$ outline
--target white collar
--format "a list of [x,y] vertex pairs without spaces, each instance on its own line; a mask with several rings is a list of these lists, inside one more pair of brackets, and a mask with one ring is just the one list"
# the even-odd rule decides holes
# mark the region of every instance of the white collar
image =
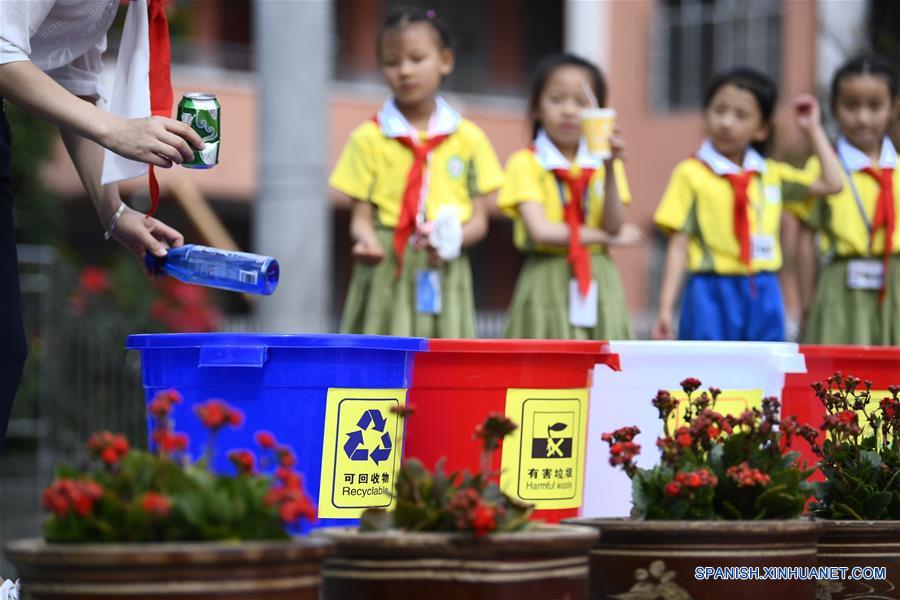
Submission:
[[[845,168],[852,172],[859,171],[866,168],[871,167],[871,160],[867,155],[852,144],[845,137],[840,136],[836,144],[837,154]],[[882,168],[896,168],[898,163],[898,157],[897,152],[889,138],[885,137],[882,144],[879,160],[879,166]]]
[[[411,125],[398,108],[392,96],[385,102],[378,114],[378,122],[383,133],[387,136],[393,138],[404,136],[409,136],[415,140],[419,140],[419,131]],[[442,97],[438,96],[436,100],[436,107],[429,120],[427,133],[429,137],[453,133],[458,127],[462,119],[461,115],[450,106]]]
[[706,138],[695,156],[708,165],[713,172],[720,176],[727,174],[739,174],[742,170],[747,171],[753,171],[761,174],[765,172],[766,168],[766,164],[765,159],[754,149],[750,147],[745,151],[742,168],[738,166],[719,152],[714,146],[710,140]]
[[[564,169],[570,169],[570,163],[562,154],[543,129],[540,129],[533,143],[536,158],[545,170]],[[575,162],[580,168],[590,168],[595,169],[600,167],[603,162],[592,156],[588,151],[583,137],[579,143],[578,151],[576,155]]]

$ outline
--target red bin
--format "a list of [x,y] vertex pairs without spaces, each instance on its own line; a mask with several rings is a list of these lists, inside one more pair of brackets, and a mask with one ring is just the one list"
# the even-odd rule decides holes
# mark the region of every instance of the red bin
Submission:
[[[575,486],[571,491],[557,492],[569,498],[565,500],[535,502],[537,506],[567,504],[566,508],[537,509],[535,519],[553,522],[578,515],[582,498],[584,459],[587,431],[587,402],[593,367],[602,363],[615,370],[619,370],[618,355],[610,352],[608,342],[555,340],[475,340],[431,339],[427,352],[417,355],[408,399],[417,409],[407,424],[404,443],[405,456],[419,458],[429,469],[443,456],[446,460],[445,467],[448,472],[463,470],[476,471],[480,465],[480,446],[473,438],[474,429],[490,413],[506,414],[521,426],[493,456],[492,470],[499,471],[503,462],[515,459],[520,468],[514,475],[508,467],[501,477],[501,486],[507,485],[506,477],[522,475],[522,486]],[[509,406],[521,407],[520,411],[508,413]],[[545,488],[534,494],[553,495]],[[540,456],[532,460],[532,453]]]
[[[791,373],[787,374],[783,397],[782,415],[795,415],[800,423],[807,423],[817,428],[824,422],[825,409],[814,395],[811,385],[817,381],[824,381],[836,371],[873,382],[872,392],[886,392],[888,385],[900,384],[900,347],[806,345],[800,347],[801,353],[805,355],[807,373]],[[810,465],[818,461],[806,441],[797,440],[795,449],[800,451]],[[817,472],[816,479],[822,478]]]

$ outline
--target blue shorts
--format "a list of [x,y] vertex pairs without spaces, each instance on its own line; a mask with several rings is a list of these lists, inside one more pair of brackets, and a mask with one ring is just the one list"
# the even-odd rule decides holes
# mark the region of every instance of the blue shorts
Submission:
[[693,274],[689,276],[682,298],[678,338],[682,340],[727,341],[785,341],[785,319],[783,301],[777,275],[768,271],[748,276],[730,276],[711,274]]

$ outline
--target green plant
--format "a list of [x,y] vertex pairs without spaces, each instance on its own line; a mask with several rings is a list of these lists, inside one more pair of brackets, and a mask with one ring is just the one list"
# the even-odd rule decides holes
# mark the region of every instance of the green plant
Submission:
[[45,523],[44,536],[49,543],[70,543],[287,539],[288,530],[302,519],[315,520],[317,510],[304,491],[301,475],[293,470],[295,459],[291,448],[279,445],[271,433],[257,431],[256,440],[261,447],[260,468],[273,467],[274,477],[256,471],[256,455],[249,450],[232,450],[227,454],[237,473],[232,476],[212,472],[208,466],[214,454],[216,432],[226,426],[238,427],[243,423],[243,414],[218,400],[211,400],[194,408],[209,433],[205,455],[199,460],[191,463],[186,454],[189,443],[188,435],[172,431],[170,415],[173,405],[182,400],[177,392],[170,390],[158,394],[148,407],[154,425],[152,440],[155,452],[133,450],[126,438],[106,431],[94,434],[88,444],[90,458],[85,468],[59,467],[56,479],[43,493],[42,504],[52,514]]
[[715,404],[721,390],[713,388],[696,395],[702,383],[693,377],[680,382],[688,400],[682,402],[684,425],[672,431],[671,419],[679,409],[679,403],[668,391],[660,390],[652,401],[664,423],[664,436],[656,441],[662,458],[658,465],[647,469],[638,468],[633,459],[640,453],[640,446],[632,440],[641,432],[635,427],[625,427],[601,436],[610,446],[610,464],[622,467],[632,480],[633,505],[638,517],[650,520],[681,519],[739,520],[744,519],[782,519],[799,516],[812,489],[805,479],[813,472],[797,465],[798,452],[784,452],[783,446],[791,444],[787,432],[799,433],[802,429],[792,416],[779,422],[779,401],[775,398],[765,398],[762,403],[762,410],[754,408],[736,417],[715,412]]
[[829,519],[876,520],[900,519],[900,397],[900,385],[889,386],[889,395],[872,404],[872,383],[836,372],[825,381],[813,384],[814,393],[826,410],[826,416],[820,428],[826,435],[822,445],[812,444],[813,451],[820,457],[820,466],[826,481],[816,483],[814,500],[809,509],[817,516]]
[[[490,457],[505,436],[515,430],[516,425],[502,414],[491,414],[476,429],[474,437],[482,443],[482,455],[480,471],[473,475],[468,472],[446,474],[443,467],[443,459],[438,462],[433,472],[428,471],[420,461],[414,458],[406,460],[395,479],[395,509],[389,512],[382,509],[369,509],[362,514],[360,529],[366,531],[397,529],[412,531],[472,532],[479,537],[492,532],[521,530],[528,526],[533,506],[521,503],[503,493],[492,478],[496,475],[490,472]],[[412,413],[409,407],[398,410],[403,418]]]

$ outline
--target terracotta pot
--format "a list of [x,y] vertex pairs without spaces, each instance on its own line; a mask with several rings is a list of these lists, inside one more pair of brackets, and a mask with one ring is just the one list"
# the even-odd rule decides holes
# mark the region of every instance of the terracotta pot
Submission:
[[816,567],[816,543],[823,525],[811,520],[763,521],[642,521],[626,519],[571,519],[567,523],[591,526],[600,531],[600,538],[591,553],[590,599],[625,598],[632,600],[653,600],[657,598],[709,600],[751,600],[768,599],[814,600],[816,591],[815,580],[789,579],[782,580],[697,578],[698,567],[757,567],[762,577],[766,567]]
[[167,600],[249,599],[260,600],[318,600],[322,560],[333,548],[325,539],[298,538],[282,542],[202,542],[130,544],[63,544],[49,545],[38,539],[16,541],[4,546],[5,555],[18,571],[25,600],[101,599],[106,600],[163,598]]
[[597,531],[582,527],[542,525],[532,530],[494,534],[477,539],[470,534],[392,531],[388,532],[363,532],[346,528],[321,529],[314,534],[329,537],[336,545],[335,553],[326,561],[323,571],[323,599],[328,600],[391,600],[419,598],[430,600],[518,600],[525,598],[548,600],[578,600],[587,598],[588,576],[588,552],[597,539]]
[[[820,600],[867,599],[900,599],[900,521],[824,521],[825,529],[818,543],[818,561],[820,566],[837,567],[847,567],[846,578],[839,581],[823,581],[819,583],[819,596]],[[854,567],[884,567],[885,579],[852,580]],[[872,574],[862,573],[868,577]]]

